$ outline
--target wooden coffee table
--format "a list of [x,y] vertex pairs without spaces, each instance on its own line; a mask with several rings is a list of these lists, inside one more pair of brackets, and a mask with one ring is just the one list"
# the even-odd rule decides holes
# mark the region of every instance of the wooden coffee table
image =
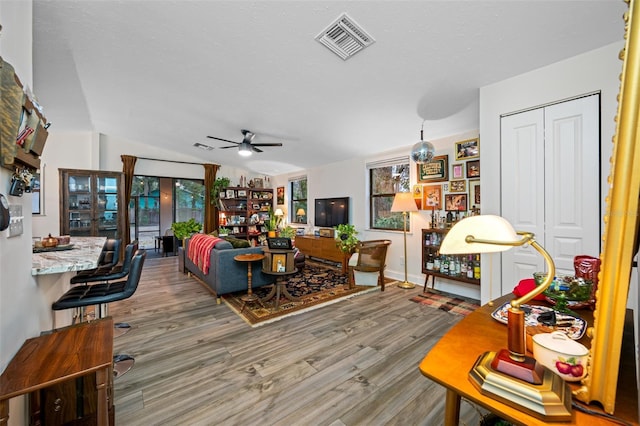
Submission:
[[234,256],[234,260],[247,263],[247,276],[248,290],[246,295],[239,297],[243,302],[241,312],[243,311],[247,303],[257,302],[263,307],[264,307],[263,303],[257,295],[253,293],[252,288],[252,262],[259,261],[265,258],[264,254],[258,253],[248,253]]

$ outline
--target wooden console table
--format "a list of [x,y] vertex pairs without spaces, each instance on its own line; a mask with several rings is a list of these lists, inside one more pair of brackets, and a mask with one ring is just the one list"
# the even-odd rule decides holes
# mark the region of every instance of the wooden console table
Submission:
[[341,250],[337,247],[335,238],[326,237],[319,237],[307,235],[296,236],[295,241],[296,247],[307,256],[331,261],[339,263],[344,263],[344,255]]
[[109,412],[113,399],[111,395],[113,371],[113,320],[109,317],[104,319],[80,324],[53,331],[27,340],[16,354],[0,377],[0,426],[7,426],[9,415],[9,399],[83,376],[92,373],[96,374],[97,406],[97,424],[101,426],[109,425]]
[[[486,351],[497,351],[507,346],[507,331],[506,326],[493,319],[490,314],[497,308],[514,298],[511,294],[494,300],[494,306],[485,305],[463,319],[441,338],[420,363],[420,370],[425,376],[446,387],[445,426],[458,425],[459,417],[460,401],[462,397],[488,410],[513,423],[531,426],[549,424],[480,393],[469,380],[468,374],[478,357]],[[629,311],[624,332],[618,388],[614,415],[632,424],[638,424],[638,406],[635,367],[633,321]],[[618,424],[599,416],[589,415],[574,409],[571,422],[553,423],[560,425],[607,425]],[[593,323],[592,311],[580,310],[580,314],[591,327]],[[589,348],[590,340],[584,336],[580,342]],[[602,412],[594,403],[589,409]],[[578,384],[571,384],[572,391],[578,388]]]

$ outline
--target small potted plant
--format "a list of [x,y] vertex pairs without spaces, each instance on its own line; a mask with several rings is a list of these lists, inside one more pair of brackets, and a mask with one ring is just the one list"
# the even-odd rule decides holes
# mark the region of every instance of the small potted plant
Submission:
[[356,236],[357,232],[354,225],[346,224],[341,224],[333,228],[336,230],[337,238],[336,245],[343,252],[342,272],[346,274],[348,261],[351,255],[354,251],[359,241]]
[[296,230],[292,227],[290,226],[286,226],[286,227],[280,230],[279,235],[280,237],[294,239],[296,234]]
[[277,218],[273,213],[272,209],[270,207],[269,210],[269,219],[264,222],[264,225],[266,229],[268,234],[267,236],[270,238],[275,238],[276,236],[277,222]]
[[227,236],[230,234],[230,229],[229,229],[225,227],[220,227],[218,231],[218,234],[220,237]]

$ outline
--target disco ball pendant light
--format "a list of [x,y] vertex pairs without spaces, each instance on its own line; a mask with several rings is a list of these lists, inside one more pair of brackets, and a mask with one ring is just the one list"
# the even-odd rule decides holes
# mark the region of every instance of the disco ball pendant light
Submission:
[[411,153],[411,157],[413,161],[419,164],[429,163],[433,158],[435,153],[435,147],[431,142],[425,141],[423,136],[424,122],[427,120],[423,120],[420,135],[420,142],[416,143],[412,148]]

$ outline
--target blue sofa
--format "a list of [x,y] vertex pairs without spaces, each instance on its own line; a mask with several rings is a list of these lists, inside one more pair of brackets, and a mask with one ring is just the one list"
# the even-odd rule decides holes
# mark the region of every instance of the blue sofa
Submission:
[[[186,239],[184,250],[184,268],[186,272],[195,277],[204,284],[216,295],[217,303],[220,303],[220,296],[224,294],[240,291],[246,291],[248,287],[247,282],[247,263],[235,261],[234,257],[239,254],[252,253],[262,253],[262,247],[233,248],[232,244],[223,240],[218,242],[211,251],[209,272],[206,275],[190,260],[188,255],[189,239]],[[274,283],[274,276],[261,273],[262,265],[262,261],[257,261],[252,263],[252,288],[255,288]]]

